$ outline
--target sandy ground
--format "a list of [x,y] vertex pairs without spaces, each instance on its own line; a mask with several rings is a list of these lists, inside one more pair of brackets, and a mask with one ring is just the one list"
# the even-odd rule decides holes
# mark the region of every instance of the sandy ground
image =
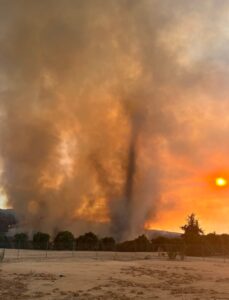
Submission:
[[89,299],[124,299],[186,299],[229,299],[229,260],[217,259],[208,260],[188,258],[184,261],[169,261],[165,258],[159,258],[152,254],[140,253],[108,253],[101,252],[97,253],[91,252],[50,252],[46,253],[41,251],[22,251],[18,253],[14,250],[7,250],[4,262],[0,266],[0,299],[4,300],[15,299],[47,299],[64,300],[79,299],[84,300]]

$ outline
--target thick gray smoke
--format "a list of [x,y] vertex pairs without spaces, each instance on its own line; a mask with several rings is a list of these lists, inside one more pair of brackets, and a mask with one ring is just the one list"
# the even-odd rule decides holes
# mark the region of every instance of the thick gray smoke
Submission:
[[[206,75],[202,70],[206,63],[194,45],[189,45],[188,38],[192,32],[193,18],[198,29],[204,31],[203,26],[211,22],[203,18],[215,14],[216,1],[208,1],[204,4],[194,0],[190,5],[187,1],[135,0],[48,0],[42,1],[30,0],[0,1],[0,155],[2,169],[1,184],[10,204],[14,207],[20,218],[22,226],[31,229],[47,230],[51,232],[57,228],[73,228],[76,232],[87,230],[108,230],[119,238],[129,236],[142,230],[146,221],[155,216],[161,195],[160,177],[162,160],[160,156],[161,149],[167,145],[174,151],[186,151],[186,145],[180,138],[176,139],[177,129],[183,124],[177,114],[183,101],[182,94],[190,96],[190,91],[194,86],[196,94],[200,83]],[[221,0],[220,10],[227,5]]]

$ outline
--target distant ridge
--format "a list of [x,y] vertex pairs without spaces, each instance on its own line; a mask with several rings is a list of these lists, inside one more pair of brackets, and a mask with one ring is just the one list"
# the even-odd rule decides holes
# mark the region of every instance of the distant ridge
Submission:
[[177,238],[181,236],[181,233],[167,231],[161,230],[152,229],[154,230],[145,230],[145,235],[149,238],[147,239],[151,239],[159,237],[173,238]]
[[0,209],[0,233],[6,233],[11,226],[16,224],[17,222],[17,220],[15,212],[13,209]]
[[9,215],[9,214],[12,215],[16,216],[16,214],[14,210],[15,209],[0,209],[0,214]]

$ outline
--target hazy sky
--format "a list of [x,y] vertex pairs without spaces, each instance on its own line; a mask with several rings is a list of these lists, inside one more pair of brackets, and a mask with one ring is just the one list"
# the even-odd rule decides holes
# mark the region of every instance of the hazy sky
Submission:
[[[205,231],[228,232],[229,188],[215,186],[215,178],[223,177],[229,180],[229,84],[229,1],[220,0],[192,1],[170,0],[90,0],[86,1],[58,0],[34,1],[22,0],[8,1],[0,0],[0,147],[1,189],[8,199],[8,204],[16,209],[24,226],[46,230],[52,230],[59,226],[87,230],[97,224],[111,223],[111,231],[120,228],[131,229],[131,234],[145,227],[178,231],[189,213],[196,213]],[[130,172],[132,193],[129,212],[125,215],[125,192]],[[134,153],[133,166],[130,162],[130,156]]]

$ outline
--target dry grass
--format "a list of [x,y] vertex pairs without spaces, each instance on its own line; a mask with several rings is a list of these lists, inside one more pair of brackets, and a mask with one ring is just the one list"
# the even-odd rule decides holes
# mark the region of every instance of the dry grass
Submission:
[[69,300],[73,299],[86,300],[98,299],[96,300],[120,299],[124,300],[133,299],[183,299],[188,300],[207,299],[229,299],[229,262],[224,264],[222,260],[207,261],[203,261],[199,259],[189,259],[185,261],[169,261],[166,259],[157,259],[150,254],[140,253],[136,254],[130,253],[118,253],[114,259],[114,253],[101,253],[97,254],[89,252],[76,252],[73,257],[71,252],[51,252],[47,260],[41,252],[33,251],[22,252],[20,258],[16,259],[12,251],[5,254],[6,262],[1,264],[0,279],[0,299],[9,300],[39,299],[46,300]]

